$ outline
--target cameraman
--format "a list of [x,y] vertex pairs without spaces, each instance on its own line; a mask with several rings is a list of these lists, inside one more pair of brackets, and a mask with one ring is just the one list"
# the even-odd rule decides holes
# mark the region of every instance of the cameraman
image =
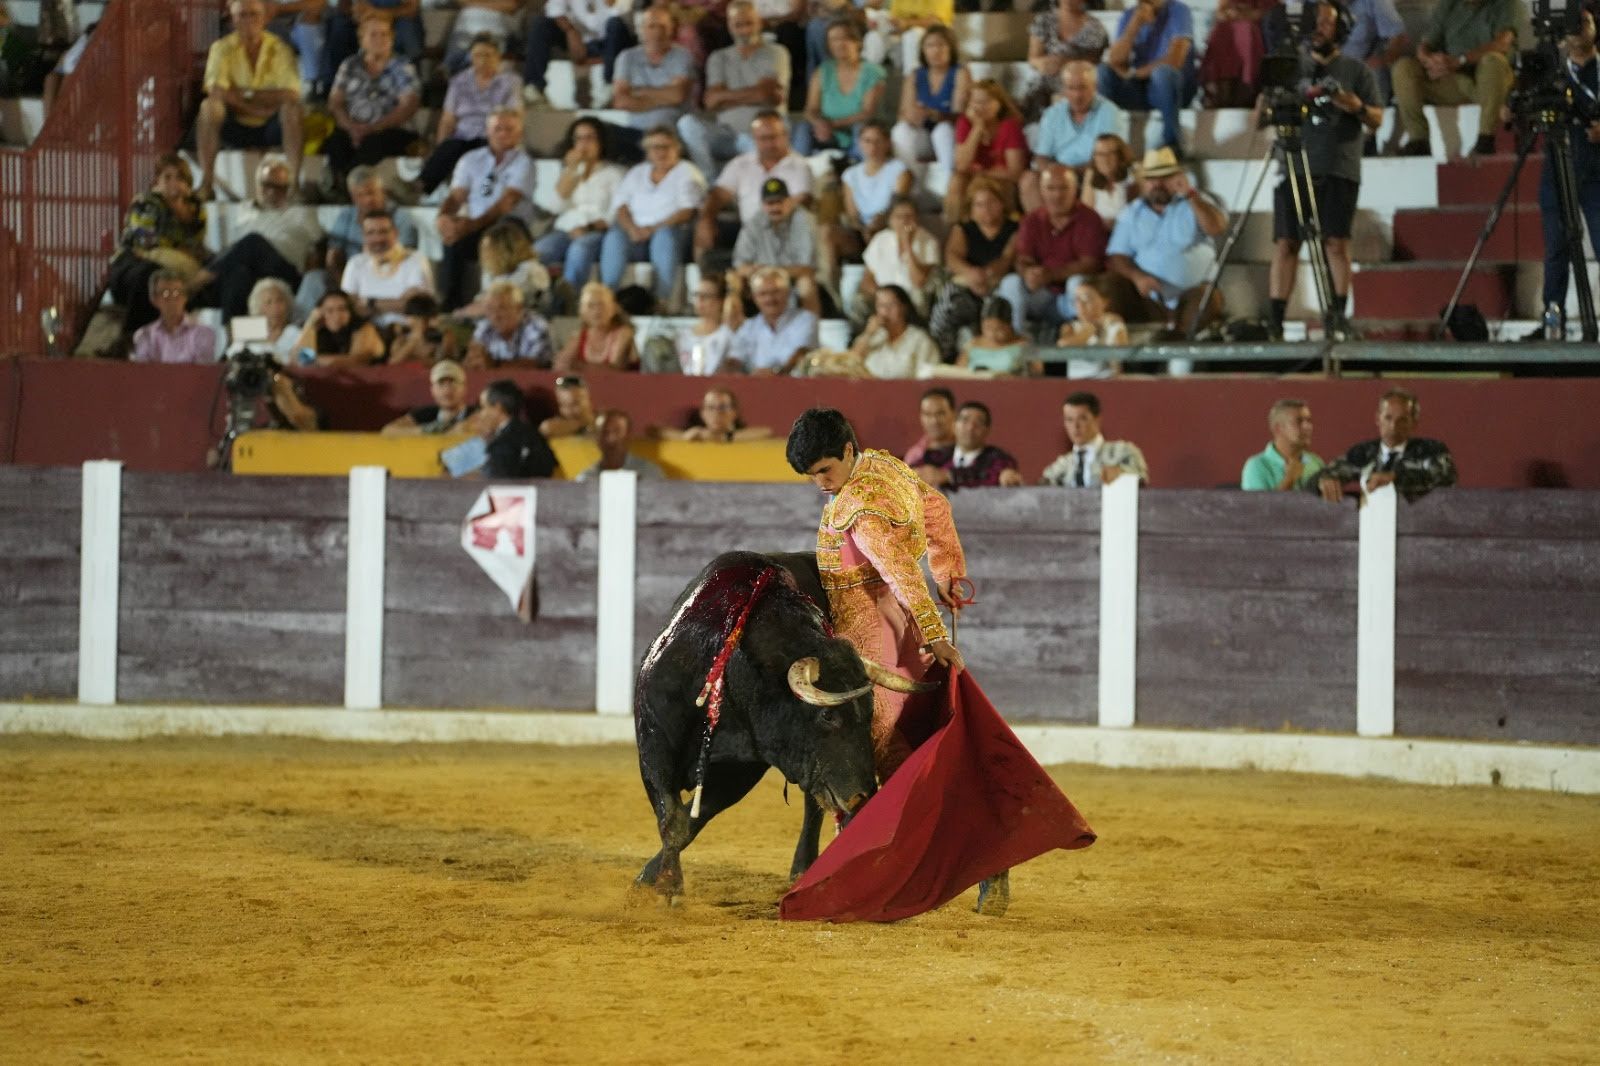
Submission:
[[[1351,276],[1349,241],[1359,194],[1363,150],[1366,134],[1377,129],[1383,116],[1378,85],[1370,66],[1339,53],[1348,18],[1336,2],[1317,3],[1314,31],[1300,59],[1301,76],[1294,92],[1314,101],[1310,113],[1302,125],[1301,134],[1333,287],[1328,314],[1329,324],[1342,322]],[[1274,203],[1274,253],[1269,280],[1272,336],[1281,339],[1287,305],[1297,279],[1299,247],[1304,237],[1295,212],[1289,181],[1296,179],[1285,158],[1286,177],[1276,188]],[[1300,199],[1308,215],[1310,208],[1303,186]]]
[[[1600,64],[1597,60],[1596,25],[1593,11],[1584,7],[1577,34],[1567,36],[1564,70],[1572,89],[1575,106],[1569,120],[1572,167],[1578,208],[1588,229],[1592,246],[1600,251],[1600,117]],[[1553,305],[1561,310],[1563,334],[1570,265],[1567,253],[1568,234],[1556,190],[1554,173],[1548,153],[1542,166],[1539,199],[1545,249],[1542,306],[1547,309]]]

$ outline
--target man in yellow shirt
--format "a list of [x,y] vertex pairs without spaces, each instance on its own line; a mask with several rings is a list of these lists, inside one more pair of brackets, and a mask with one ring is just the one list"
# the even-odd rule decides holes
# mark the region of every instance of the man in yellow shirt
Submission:
[[209,50],[204,77],[205,95],[195,129],[202,170],[201,199],[211,198],[216,157],[223,144],[231,148],[274,148],[281,145],[291,170],[291,186],[298,189],[302,157],[302,122],[301,85],[294,53],[279,37],[265,32],[266,14],[262,0],[232,0],[229,8],[235,32],[216,41]]

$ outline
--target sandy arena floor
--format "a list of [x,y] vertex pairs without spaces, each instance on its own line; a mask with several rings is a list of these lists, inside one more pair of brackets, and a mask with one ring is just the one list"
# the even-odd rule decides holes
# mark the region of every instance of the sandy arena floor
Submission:
[[1058,770],[1058,779],[1102,836],[1088,851],[1051,854],[1013,873],[1014,907],[1002,920],[972,914],[972,893],[941,911],[893,926],[790,925],[775,919],[799,812],[784,807],[776,774],[684,855],[689,898],[671,911],[627,888],[655,837],[629,749],[366,746],[271,740],[108,743],[0,737],[0,1061],[184,1062],[875,1063],[1594,1061],[1600,1057],[1600,805],[1593,799],[1473,789],[1446,790],[1284,775]]

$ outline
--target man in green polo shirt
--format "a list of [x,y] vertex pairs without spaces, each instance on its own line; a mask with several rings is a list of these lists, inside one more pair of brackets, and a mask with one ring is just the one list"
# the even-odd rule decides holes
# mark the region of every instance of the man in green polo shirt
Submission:
[[1424,110],[1426,104],[1456,106],[1475,103],[1480,107],[1479,134],[1472,152],[1477,155],[1492,154],[1500,115],[1514,82],[1512,58],[1519,37],[1527,34],[1528,16],[1523,0],[1439,0],[1415,56],[1396,61],[1392,71],[1393,88],[1399,119],[1408,139],[1402,154],[1429,156],[1429,130]]
[[1314,483],[1325,463],[1309,449],[1313,427],[1310,409],[1304,401],[1296,399],[1282,399],[1273,404],[1269,412],[1269,428],[1273,439],[1262,452],[1252,456],[1243,465],[1240,486],[1245,491],[1293,491]]

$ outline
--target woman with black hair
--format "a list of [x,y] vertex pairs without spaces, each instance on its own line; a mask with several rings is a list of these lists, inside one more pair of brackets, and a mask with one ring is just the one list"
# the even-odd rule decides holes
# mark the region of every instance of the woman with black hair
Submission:
[[917,322],[917,314],[909,294],[900,286],[891,284],[878,287],[874,296],[875,313],[855,341],[851,349],[871,376],[885,379],[914,378],[941,365],[940,353],[930,336]]
[[611,199],[624,174],[624,169],[610,159],[610,145],[603,122],[587,115],[573,122],[563,142],[563,168],[555,189],[554,202],[544,205],[558,214],[550,231],[534,244],[539,259],[553,273],[558,273],[576,290],[586,283],[599,257],[600,243],[609,223]]

